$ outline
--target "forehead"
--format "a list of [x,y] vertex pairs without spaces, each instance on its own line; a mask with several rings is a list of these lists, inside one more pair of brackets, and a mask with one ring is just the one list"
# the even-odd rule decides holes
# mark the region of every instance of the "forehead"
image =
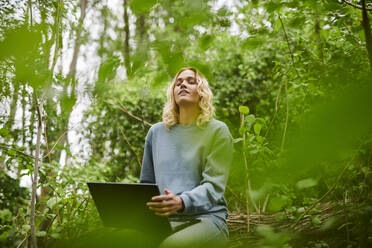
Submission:
[[182,71],[178,76],[177,78],[182,78],[195,77],[195,72],[191,70],[187,70],[189,69]]

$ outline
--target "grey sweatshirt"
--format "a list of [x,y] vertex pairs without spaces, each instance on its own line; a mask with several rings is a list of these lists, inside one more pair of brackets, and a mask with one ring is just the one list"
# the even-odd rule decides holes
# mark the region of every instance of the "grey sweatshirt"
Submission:
[[163,122],[157,123],[150,128],[146,136],[143,160],[140,178],[140,183],[157,183],[160,193],[164,195],[164,187],[182,198],[184,205],[184,210],[173,214],[168,218],[171,220],[180,220],[198,217],[205,215],[213,215],[226,219],[227,215],[226,203],[224,197],[224,193],[234,151],[232,137],[226,124],[213,118],[210,122],[206,123],[202,129],[194,124],[184,126],[177,124],[172,126],[168,132]]

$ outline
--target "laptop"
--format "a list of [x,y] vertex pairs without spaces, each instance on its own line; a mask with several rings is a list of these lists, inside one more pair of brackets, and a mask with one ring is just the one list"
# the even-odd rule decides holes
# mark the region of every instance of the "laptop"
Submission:
[[150,201],[152,197],[160,194],[157,184],[139,183],[136,184],[104,182],[87,182],[88,186],[96,207],[103,222],[104,226],[125,229],[134,229],[149,234],[156,235],[159,237],[165,237],[186,227],[199,221],[200,220],[195,220],[179,225],[175,228],[172,228],[168,220],[168,218],[155,215],[153,211],[149,210],[146,203]]

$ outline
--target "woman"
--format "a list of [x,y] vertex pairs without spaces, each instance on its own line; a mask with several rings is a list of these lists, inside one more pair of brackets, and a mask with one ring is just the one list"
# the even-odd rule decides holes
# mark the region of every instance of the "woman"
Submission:
[[168,217],[173,228],[186,221],[197,219],[201,221],[173,234],[164,240],[159,247],[203,247],[207,244],[216,243],[226,243],[228,236],[228,231],[226,220],[228,214],[225,201],[223,197],[233,154],[233,146],[232,137],[226,124],[213,118],[214,110],[212,103],[213,95],[204,76],[196,69],[187,67],[180,70],[176,75],[167,92],[167,101],[163,110],[163,122],[157,123],[151,127],[146,137],[143,161],[140,179],[140,183],[156,183],[163,195],[155,196],[147,205],[156,215]]

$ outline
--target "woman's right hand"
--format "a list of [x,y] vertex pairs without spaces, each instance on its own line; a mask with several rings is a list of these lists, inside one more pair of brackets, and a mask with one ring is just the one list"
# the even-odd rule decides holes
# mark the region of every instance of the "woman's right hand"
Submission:
[[167,189],[164,189],[164,191],[165,195],[161,195],[152,197],[151,202],[147,202],[146,206],[148,206],[150,210],[154,211],[156,215],[161,216],[168,216],[178,211],[183,210],[184,206],[182,199],[182,198],[176,195]]

